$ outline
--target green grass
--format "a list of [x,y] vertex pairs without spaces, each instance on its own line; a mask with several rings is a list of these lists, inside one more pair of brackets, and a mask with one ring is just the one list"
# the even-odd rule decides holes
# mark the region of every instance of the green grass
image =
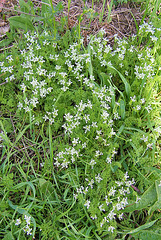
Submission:
[[[155,15],[159,7],[159,2],[148,2],[143,19],[148,16],[153,23],[141,21],[141,26],[137,26],[137,35],[126,39],[120,39],[115,36],[115,44],[111,47],[102,30],[95,36],[91,36],[87,47],[83,46],[80,27],[76,30],[67,30],[67,19],[63,16],[64,25],[58,27],[55,16],[63,10],[61,3],[53,7],[51,2],[45,1],[40,12],[39,20],[43,22],[42,26],[36,27],[37,17],[30,18],[29,14],[35,15],[36,11],[31,1],[20,1],[21,9],[27,14],[10,18],[12,30],[8,36],[14,43],[13,47],[2,52],[0,56],[0,103],[0,205],[0,239],[12,239],[59,239],[65,240],[86,239],[96,240],[109,239],[144,239],[161,239],[160,223],[161,185],[160,156],[161,88],[161,42],[160,38],[161,32],[160,15]],[[72,2],[68,1],[68,14]],[[12,27],[14,23],[17,31]],[[104,10],[102,9],[101,22]],[[84,14],[90,11],[85,9]]]

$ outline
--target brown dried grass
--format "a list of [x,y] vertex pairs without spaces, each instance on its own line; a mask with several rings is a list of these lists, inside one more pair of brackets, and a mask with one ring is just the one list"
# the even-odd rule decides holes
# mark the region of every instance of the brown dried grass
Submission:
[[[107,4],[110,4],[110,2],[106,1],[102,22],[99,21],[99,15],[101,14],[103,5],[103,0],[97,1],[95,0],[94,3],[93,10],[99,14],[91,21],[90,28],[89,25],[90,20],[85,14],[81,23],[81,33],[85,40],[85,46],[87,43],[87,38],[90,34],[95,35],[103,27],[106,32],[106,37],[113,42],[114,35],[116,34],[120,37],[124,37],[128,38],[131,35],[136,33],[136,25],[134,19],[134,17],[138,25],[142,19],[143,13],[140,9],[141,9],[141,4],[130,2],[126,4],[119,5],[116,7],[113,6],[110,17],[110,21],[107,23],[108,16],[109,14]],[[57,21],[60,21],[61,15],[68,16],[68,25],[69,29],[77,26],[78,22],[78,16],[83,13],[84,7],[88,8],[86,9],[92,8],[92,0],[86,0],[85,6],[83,0],[71,0],[70,10],[68,15],[68,0],[62,0],[64,8],[63,13],[57,16]],[[7,25],[7,20],[11,15],[10,11],[14,15],[13,9],[15,5],[18,5],[18,0],[6,0],[4,6],[4,10],[2,7],[1,15],[1,19],[5,17]],[[35,6],[41,6],[41,0],[33,0]],[[56,5],[61,0],[53,0],[53,4]]]

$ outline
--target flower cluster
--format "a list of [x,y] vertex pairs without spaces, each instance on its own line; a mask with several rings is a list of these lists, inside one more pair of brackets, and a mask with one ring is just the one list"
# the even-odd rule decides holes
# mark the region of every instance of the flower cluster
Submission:
[[20,225],[23,226],[23,231],[28,235],[32,235],[33,234],[33,230],[31,226],[32,225],[31,222],[31,216],[24,215],[24,218],[21,219],[19,218],[15,220],[15,225],[18,226]]
[[[25,33],[26,49],[21,49],[19,59],[21,67],[16,69],[13,55],[8,55],[5,62],[0,62],[1,73],[5,73],[5,84],[17,83],[18,113],[27,116],[37,125],[44,124],[47,130],[49,124],[52,134],[59,133],[63,136],[54,151],[53,165],[63,172],[70,172],[76,166],[80,167],[77,181],[73,190],[75,199],[85,206],[88,212],[100,231],[107,229],[110,235],[115,232],[116,224],[116,218],[123,219],[121,211],[126,207],[132,195],[131,185],[135,183],[134,179],[126,172],[130,167],[130,162],[136,165],[139,160],[140,164],[151,161],[152,148],[155,152],[155,141],[159,137],[160,127],[157,122],[154,129],[149,123],[149,117],[153,116],[153,119],[158,119],[161,113],[153,113],[157,108],[151,93],[157,94],[158,90],[153,90],[151,82],[155,83],[154,76],[158,70],[154,60],[154,52],[149,48],[141,50],[126,40],[115,36],[116,46],[112,48],[108,39],[103,38],[103,30],[97,36],[90,38],[88,49],[80,48],[80,43],[74,43],[66,50],[62,49],[60,43],[50,39],[48,34],[41,35]],[[159,41],[153,37],[155,31],[161,31],[144,23],[140,28],[140,34],[146,31],[152,34],[152,40]],[[30,217],[25,215],[26,226],[22,228],[28,235],[32,234]],[[17,219],[15,224],[20,226],[21,220]],[[134,35],[132,43],[137,39]],[[143,118],[143,113],[147,118]]]

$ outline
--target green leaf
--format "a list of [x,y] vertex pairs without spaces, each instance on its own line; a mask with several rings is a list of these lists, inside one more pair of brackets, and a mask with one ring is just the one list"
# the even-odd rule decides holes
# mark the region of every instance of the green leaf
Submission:
[[40,177],[39,182],[40,187],[42,187],[42,186],[46,181],[46,180],[41,178]]
[[155,185],[155,183],[151,185],[145,192],[142,196],[140,200],[138,202],[126,207],[123,211],[124,212],[132,212],[136,210],[142,210],[142,209],[152,205],[153,203],[157,201],[157,193]]
[[125,104],[124,100],[121,99],[120,104],[120,111],[121,119],[124,120],[125,118]]
[[24,1],[25,0],[19,0],[20,9],[22,12],[29,13],[30,11],[30,4],[29,3]]
[[22,29],[26,31],[31,30],[35,30],[35,27],[33,25],[31,20],[26,17],[18,16],[14,16],[10,18],[9,17],[9,21],[10,23],[13,27]]
[[4,39],[0,41],[0,47],[4,47],[7,46],[12,42],[14,41],[9,39],[8,39]]
[[161,208],[161,186],[158,185],[160,185],[160,181],[155,181],[155,184],[157,196],[157,200],[152,207],[151,206],[148,212],[150,214],[156,210]]
[[8,203],[10,207],[19,213],[24,215],[31,216],[31,220],[33,224],[34,228],[33,229],[33,237],[35,235],[36,227],[36,223],[34,218],[30,215],[26,209],[22,208],[17,205],[15,205],[9,200],[8,199]]
[[3,240],[14,240],[14,238],[12,234],[12,232],[8,232],[4,237]]
[[139,239],[146,240],[157,240],[161,239],[161,234],[153,231],[151,230],[152,231],[146,230],[145,230],[140,233],[136,235],[138,236],[135,236]]
[[158,219],[157,219],[153,221],[152,221],[149,223],[147,223],[129,232],[128,234],[132,234],[137,233],[142,230],[146,229],[152,226]]
[[45,18],[49,17],[49,16],[51,13],[52,9],[51,8],[48,0],[43,0],[42,3],[41,12],[41,16],[45,17]]
[[20,183],[13,187],[13,189],[18,189],[24,187],[25,185],[29,185],[27,186],[31,187],[32,191],[33,191],[34,197],[35,199],[36,192],[35,188],[32,182],[23,182],[21,183]]
[[122,74],[114,67],[110,64],[107,64],[108,67],[114,69],[119,75],[125,86],[125,90],[128,97],[129,99],[130,97],[131,89],[130,85]]
[[40,180],[39,179],[39,183],[41,188],[41,193],[42,193],[44,197],[48,197],[50,200],[54,200],[55,199],[54,190],[53,184],[49,181],[43,181],[44,179]]

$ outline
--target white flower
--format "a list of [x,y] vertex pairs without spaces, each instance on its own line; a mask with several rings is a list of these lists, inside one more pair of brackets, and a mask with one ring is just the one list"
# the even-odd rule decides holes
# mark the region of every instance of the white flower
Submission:
[[85,129],[85,133],[87,133],[87,131],[90,131],[90,125],[87,125],[83,127]]
[[86,142],[82,144],[82,148],[86,148],[87,144]]
[[90,201],[88,200],[87,200],[84,205],[85,206],[86,206],[88,210],[90,206]]
[[120,219],[118,220],[122,220],[123,218],[123,213],[119,214],[118,218]]
[[115,228],[113,226],[109,226],[108,229],[109,233],[111,230],[112,234]]
[[107,217],[111,220],[115,219],[116,212],[115,214],[112,210],[111,213],[110,211]]
[[94,168],[92,167],[96,164],[95,160],[91,159],[90,163],[88,164],[90,164],[92,169]]
[[103,180],[100,176],[100,174],[96,175],[95,174],[95,178],[98,183],[100,183],[101,180]]
[[105,209],[103,207],[104,204],[103,204],[99,206],[100,211],[105,211]]
[[55,67],[56,70],[60,70],[61,68],[61,66],[57,65]]
[[76,139],[75,137],[72,142],[74,147],[75,146],[78,144],[79,138]]
[[114,196],[116,191],[115,188],[116,187],[111,187],[110,191],[109,192],[109,196]]
[[145,135],[142,135],[144,136],[140,139],[143,140],[145,142],[149,141],[148,140],[148,135],[146,138]]
[[140,104],[139,106],[138,104],[136,107],[136,110],[140,110],[141,108]]
[[112,163],[112,159],[108,157],[106,158],[106,162],[111,164]]
[[32,228],[29,228],[28,224],[26,227],[26,228],[23,229],[25,233],[26,231],[27,235],[32,235],[31,230],[32,232]]
[[96,214],[95,216],[91,216],[91,218],[92,220],[97,219],[97,218]]
[[20,225],[21,223],[21,219],[16,219],[16,221],[15,225]]
[[135,95],[132,97],[130,97],[133,103],[134,102],[136,101],[136,96]]
[[93,188],[94,180],[92,178],[88,185],[92,188],[91,189]]
[[143,97],[141,100],[140,98],[140,101],[143,105],[145,103],[145,99]]
[[149,105],[146,107],[145,108],[148,112],[149,114],[152,109],[151,105]]
[[30,225],[31,221],[31,217],[26,215],[24,215],[24,219],[26,220],[27,225]]

